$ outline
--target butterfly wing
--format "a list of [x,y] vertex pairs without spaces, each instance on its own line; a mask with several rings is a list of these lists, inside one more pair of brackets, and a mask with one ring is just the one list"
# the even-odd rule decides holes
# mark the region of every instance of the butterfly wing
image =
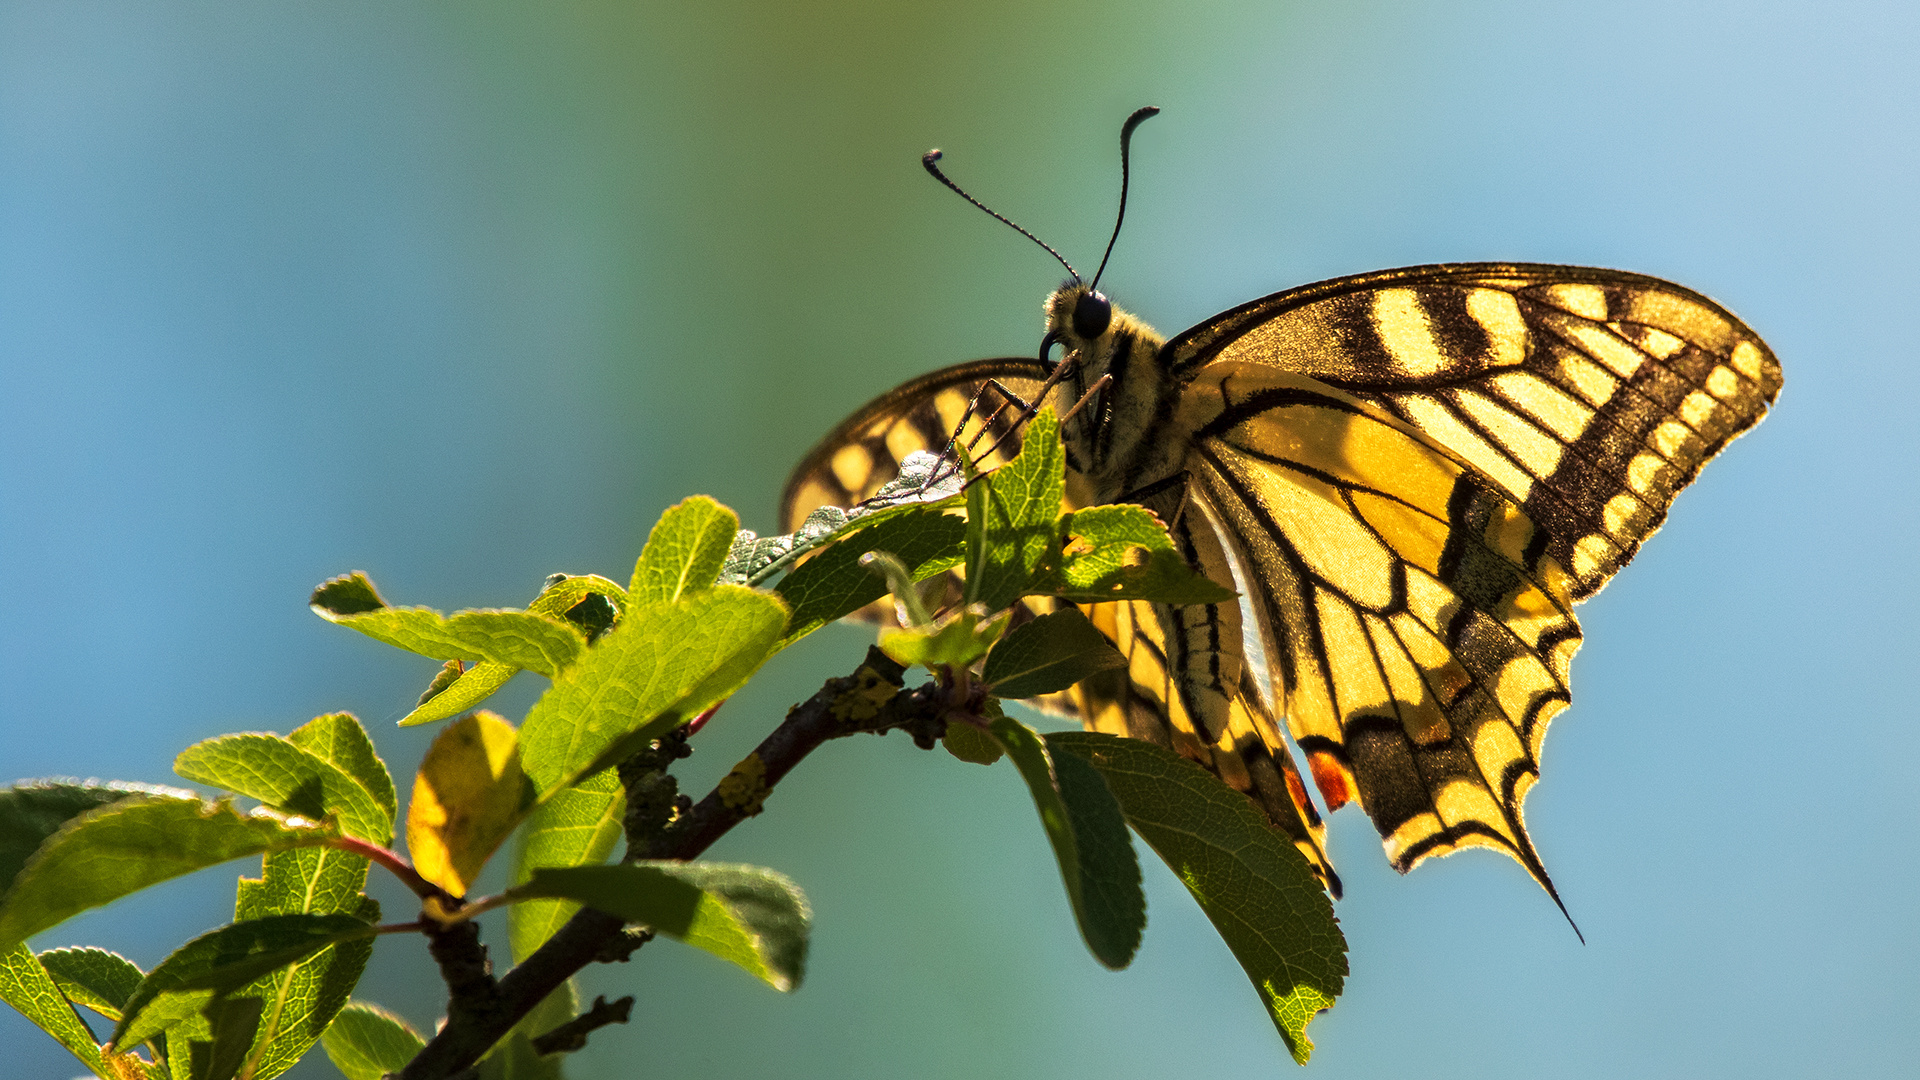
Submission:
[[1568,669],[1581,635],[1571,612],[1571,580],[1545,550],[1545,536],[1503,492],[1382,408],[1312,379],[1255,365],[1218,360],[1184,391],[1188,407],[1210,418],[1196,425],[1187,499],[1216,519],[1244,596],[1248,667],[1245,680],[1268,710],[1284,715],[1330,808],[1357,801],[1375,822],[1393,865],[1404,872],[1423,858],[1474,845],[1490,845],[1511,854],[1553,892],[1522,823],[1521,802],[1534,779],[1547,722],[1568,703]]
[[[1045,381],[1046,369],[1032,358],[1011,357],[978,361],[945,368],[909,382],[864,405],[823,438],[791,473],[780,502],[780,531],[795,532],[813,510],[824,505],[846,508],[873,496],[883,485],[899,475],[901,460],[914,451],[940,452],[959,430],[962,445],[973,444],[975,465],[985,471],[1017,457],[1021,444],[1016,409],[1002,408],[1006,399],[988,385],[992,383],[1029,403]],[[964,432],[958,428],[963,417],[969,418]]]
[[1670,282],[1620,271],[1533,264],[1457,264],[1406,268],[1338,279],[1266,297],[1215,317],[1172,340],[1162,354],[1180,378],[1223,359],[1303,374],[1379,405],[1437,442],[1511,497],[1527,517],[1545,530],[1549,554],[1572,575],[1576,600],[1596,592],[1662,522],[1674,497],[1722,447],[1761,419],[1782,385],[1779,361],[1754,332],[1715,302]]

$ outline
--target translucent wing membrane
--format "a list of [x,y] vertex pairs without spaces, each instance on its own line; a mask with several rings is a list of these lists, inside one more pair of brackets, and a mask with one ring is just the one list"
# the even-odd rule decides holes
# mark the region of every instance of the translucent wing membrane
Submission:
[[1216,361],[1184,393],[1191,407],[1212,417],[1195,431],[1190,498],[1210,505],[1241,577],[1261,583],[1245,598],[1265,662],[1249,673],[1253,696],[1282,710],[1331,810],[1356,801],[1372,816],[1394,865],[1404,872],[1423,858],[1477,844],[1508,851],[1553,891],[1522,824],[1521,802],[1536,773],[1547,721],[1568,703],[1568,667],[1581,635],[1571,614],[1568,578],[1548,552],[1546,538],[1505,495],[1385,410],[1319,382],[1256,365]]
[[1782,385],[1780,365],[1765,343],[1739,320],[1704,296],[1658,279],[1616,271],[1527,264],[1468,264],[1408,268],[1330,281],[1267,297],[1216,317],[1175,339],[1163,353],[1180,374],[1220,360],[1254,363],[1311,376],[1383,406],[1461,459],[1517,502],[1549,535],[1549,553],[1572,574],[1575,599],[1595,593],[1663,521],[1673,498],[1727,442],[1759,421]]
[[[971,446],[976,467],[984,471],[1016,457],[1022,441],[1014,423],[1019,414],[989,382],[1029,403],[1040,388],[1047,372],[1032,358],[1002,358],[952,366],[912,381],[862,407],[821,440],[790,476],[780,503],[780,531],[793,533],[819,505],[849,507],[868,498],[899,474],[900,461],[913,451],[941,452],[958,430],[961,446]],[[977,402],[973,415],[968,416],[968,404]],[[969,418],[965,429],[958,428],[963,417]]]

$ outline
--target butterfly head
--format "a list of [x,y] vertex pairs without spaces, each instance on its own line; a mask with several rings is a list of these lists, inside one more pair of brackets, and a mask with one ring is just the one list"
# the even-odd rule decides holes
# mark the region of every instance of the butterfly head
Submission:
[[1082,369],[1082,376],[1090,382],[1109,372],[1115,347],[1130,350],[1142,342],[1152,342],[1156,348],[1161,338],[1152,329],[1131,314],[1115,307],[1105,295],[1078,279],[1070,279],[1050,295],[1046,303],[1047,332],[1042,349],[1043,361],[1054,343],[1062,347],[1061,360],[1074,359]]

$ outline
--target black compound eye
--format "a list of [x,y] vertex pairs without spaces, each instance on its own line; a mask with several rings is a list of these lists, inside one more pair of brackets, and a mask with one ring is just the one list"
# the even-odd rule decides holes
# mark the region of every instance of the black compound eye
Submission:
[[1101,293],[1089,291],[1080,295],[1076,302],[1072,318],[1073,332],[1082,339],[1090,341],[1105,333],[1111,323],[1112,309],[1110,302]]

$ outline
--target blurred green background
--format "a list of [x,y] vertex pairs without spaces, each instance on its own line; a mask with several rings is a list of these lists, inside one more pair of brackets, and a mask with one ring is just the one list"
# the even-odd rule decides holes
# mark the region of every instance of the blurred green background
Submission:
[[[1332,821],[1353,970],[1344,999],[1311,1027],[1320,1077],[1767,1077],[1911,1075],[1920,1050],[1914,628],[1916,203],[1920,12],[1911,3],[1698,2],[809,3],[0,4],[0,773],[170,780],[167,761],[189,741],[350,708],[369,723],[397,772],[412,768],[434,730],[393,728],[434,667],[319,621],[304,606],[315,582],[359,567],[397,604],[521,605],[551,570],[624,574],[653,519],[684,494],[710,492],[765,531],[785,469],[844,412],[899,380],[953,361],[1032,350],[1057,266],[922,175],[916,156],[938,144],[955,178],[1083,264],[1096,261],[1115,207],[1117,125],[1138,104],[1165,108],[1136,138],[1134,200],[1106,291],[1167,333],[1258,295],[1332,275],[1438,260],[1517,259],[1619,266],[1673,278],[1727,302],[1774,344],[1788,375],[1779,412],[1712,467],[1622,579],[1587,606],[1576,705],[1553,732],[1528,821],[1588,945],[1510,860],[1475,852],[1396,877],[1357,810]],[[831,746],[713,855],[774,865],[805,885],[817,910],[810,979],[788,998],[705,956],[663,942],[587,979],[587,991],[638,995],[633,1024],[599,1033],[569,1069],[583,1077],[1289,1076],[1294,1068],[1231,957],[1165,869],[1150,866],[1147,942],[1130,971],[1106,973],[1079,946],[1050,857],[1011,769],[968,767],[894,737]],[[700,794],[797,700],[858,658],[866,632],[837,627],[781,658],[702,735],[685,782]],[[34,944],[103,943],[147,966],[230,912],[232,873],[210,870],[69,923]],[[440,998],[419,942],[384,938],[362,992],[430,1026]],[[73,1061],[9,1011],[0,1020],[11,1076],[71,1077]],[[501,707],[518,717],[539,687],[515,684]],[[318,1054],[296,1076],[334,1075]]]

